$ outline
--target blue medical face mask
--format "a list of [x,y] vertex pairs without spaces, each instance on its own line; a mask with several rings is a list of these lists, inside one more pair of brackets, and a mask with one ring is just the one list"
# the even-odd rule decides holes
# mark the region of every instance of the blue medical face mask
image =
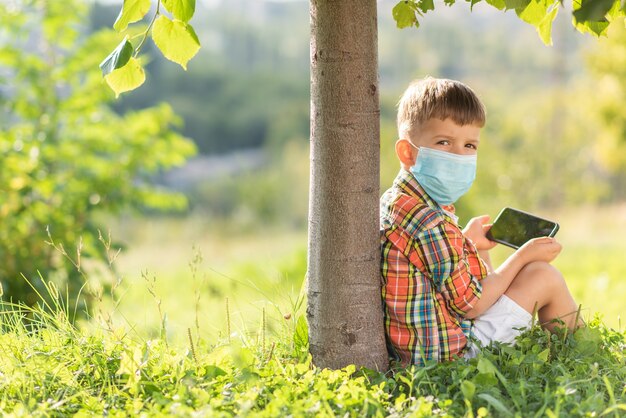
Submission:
[[415,163],[410,169],[411,172],[430,197],[440,205],[448,205],[454,203],[469,190],[475,178],[477,161],[477,155],[461,155],[423,147],[418,147],[419,152]]

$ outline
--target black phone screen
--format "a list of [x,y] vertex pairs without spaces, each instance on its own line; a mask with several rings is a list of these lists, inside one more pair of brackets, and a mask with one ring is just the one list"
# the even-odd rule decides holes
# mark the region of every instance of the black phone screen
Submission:
[[555,235],[559,227],[557,223],[522,211],[511,208],[504,208],[497,217],[487,234],[487,238],[492,240],[517,249],[529,240],[534,238]]

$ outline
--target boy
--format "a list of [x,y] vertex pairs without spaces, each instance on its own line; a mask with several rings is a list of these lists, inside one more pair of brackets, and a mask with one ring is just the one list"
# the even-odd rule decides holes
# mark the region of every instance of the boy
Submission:
[[549,264],[560,252],[562,246],[553,238],[544,237],[531,240],[514,253],[497,269],[492,268],[488,251],[497,244],[486,238],[489,216],[472,218],[462,231],[457,224],[453,203],[468,190],[474,180],[480,131],[485,122],[485,111],[483,105],[471,89],[460,82],[429,77],[411,84],[399,102],[398,123],[399,139],[395,146],[401,169],[392,186],[381,198],[381,265],[386,335],[391,354],[404,364],[422,364],[427,360],[445,361],[476,354],[476,348],[469,343],[469,337],[477,338],[484,346],[492,341],[512,342],[520,332],[516,328],[528,327],[532,321],[532,313],[536,306],[540,322],[550,331],[557,325],[555,319],[562,321],[570,329],[574,329],[577,307],[560,273]]

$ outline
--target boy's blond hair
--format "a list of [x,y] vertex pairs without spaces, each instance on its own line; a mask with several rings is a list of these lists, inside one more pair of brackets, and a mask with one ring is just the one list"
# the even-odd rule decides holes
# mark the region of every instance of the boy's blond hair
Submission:
[[400,138],[411,139],[422,124],[428,120],[434,118],[442,120],[449,118],[459,125],[476,125],[482,128],[485,124],[486,114],[484,106],[472,89],[459,81],[427,77],[411,83],[402,96],[398,104],[397,124]]

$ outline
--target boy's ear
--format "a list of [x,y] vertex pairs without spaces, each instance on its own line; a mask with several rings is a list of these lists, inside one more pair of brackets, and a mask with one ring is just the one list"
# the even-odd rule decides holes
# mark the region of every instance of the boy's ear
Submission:
[[397,139],[395,146],[396,153],[399,160],[403,167],[408,170],[409,168],[415,164],[415,160],[417,156],[418,150],[414,148],[410,142],[406,139]]

